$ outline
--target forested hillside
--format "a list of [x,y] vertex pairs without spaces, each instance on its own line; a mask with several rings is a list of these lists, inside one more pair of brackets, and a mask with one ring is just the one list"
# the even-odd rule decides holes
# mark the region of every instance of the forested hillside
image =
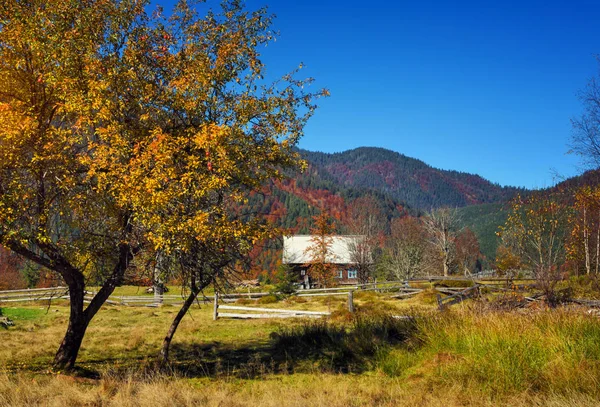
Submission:
[[[442,207],[462,207],[461,214],[462,223],[473,230],[481,242],[481,251],[488,258],[493,258],[497,244],[496,230],[498,225],[504,221],[503,214],[496,210],[519,192],[524,193],[523,189],[503,187],[488,181],[477,175],[436,169],[420,161],[386,149],[363,147],[341,153],[331,154],[301,150],[302,155],[309,165],[304,173],[290,173],[287,180],[272,183],[260,193],[252,195],[249,204],[250,211],[269,214],[271,220],[288,233],[302,234],[309,232],[313,217],[324,207],[335,220],[338,233],[347,233],[347,215],[356,198],[368,196],[374,199],[378,206],[377,210],[383,213],[383,231],[389,231],[391,219],[403,216],[418,216],[432,209]],[[280,256],[280,242],[272,241],[255,248],[254,268],[256,272],[277,269]],[[469,210],[473,205],[487,204],[476,210]]]
[[319,179],[334,181],[342,186],[363,189],[373,189],[386,194],[409,207],[423,210],[445,206],[462,207],[475,204],[505,202],[524,189],[509,187],[504,187],[493,183],[477,175],[454,171],[436,169],[419,160],[382,148],[363,147],[352,150],[331,154],[316,152],[302,151],[303,155],[309,163],[308,177],[304,177],[307,186]]

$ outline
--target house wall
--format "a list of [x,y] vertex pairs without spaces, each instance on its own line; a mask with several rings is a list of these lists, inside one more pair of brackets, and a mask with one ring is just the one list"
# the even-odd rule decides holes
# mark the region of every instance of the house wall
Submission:
[[[352,277],[352,270],[355,270],[352,265],[339,265],[339,269],[337,271],[334,279],[335,283],[339,285],[352,284],[358,284],[358,279],[355,273]],[[305,277],[308,271],[308,266],[304,265],[296,264],[289,264],[297,275],[299,283],[303,283],[306,281]]]

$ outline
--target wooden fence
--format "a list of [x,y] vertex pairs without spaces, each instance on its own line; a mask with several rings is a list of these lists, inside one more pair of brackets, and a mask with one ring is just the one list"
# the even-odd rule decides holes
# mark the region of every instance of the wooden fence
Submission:
[[449,306],[460,303],[461,302],[468,298],[471,298],[480,294],[480,284],[475,285],[465,289],[456,293],[443,298],[437,293],[437,300],[439,309],[442,310]]
[[[311,311],[267,308],[224,305],[219,305],[219,294],[215,292],[214,301],[213,319],[216,320],[220,318],[254,319],[271,318],[296,318],[301,317],[316,318],[320,318],[324,316],[330,316],[331,312]],[[222,312],[219,311],[219,309],[237,311],[241,311],[236,313]]]
[[[445,287],[433,287],[441,294],[447,295],[443,297],[438,294],[438,306],[442,308],[458,303],[471,296],[479,290],[473,287],[487,286],[491,288],[497,284],[505,284],[511,280],[497,278],[478,280],[470,279],[463,277],[452,277],[432,276],[430,277],[408,280],[381,282],[340,287],[316,289],[305,289],[299,290],[293,295],[301,297],[342,296],[352,296],[352,293],[375,291],[380,293],[384,292],[391,293],[390,297],[400,299],[409,298],[423,291],[423,289],[410,287],[411,282],[431,282],[443,280],[465,281],[474,282],[474,286],[469,288]],[[35,301],[68,300],[68,288],[60,286],[51,288],[19,290],[0,291],[0,304]],[[141,295],[119,296],[114,295],[109,297],[106,303],[112,305],[157,307],[164,304],[181,305],[186,298],[181,295]],[[223,293],[219,295],[219,302],[224,303],[236,302],[241,299],[250,299],[255,300],[274,294],[270,292],[253,292],[239,293]],[[198,298],[199,302],[211,302],[215,300],[215,295],[203,295]],[[86,292],[85,302],[91,301],[96,292]]]
[[68,299],[68,288],[59,286],[57,287],[36,289],[14,290],[10,290],[0,291],[0,303],[10,303],[36,301],[45,301],[61,299]]

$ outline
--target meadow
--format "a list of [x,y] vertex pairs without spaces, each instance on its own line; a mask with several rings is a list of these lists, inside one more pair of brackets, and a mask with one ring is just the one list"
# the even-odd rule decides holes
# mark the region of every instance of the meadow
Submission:
[[[50,363],[66,327],[68,310],[64,303],[2,307],[3,314],[15,321],[15,326],[0,331],[0,405],[99,406],[197,405],[216,406],[461,406],[465,405],[482,406],[587,406],[600,405],[600,319],[578,307],[547,309],[542,307],[502,311],[478,302],[466,301],[440,314],[430,296],[424,293],[413,299],[400,301],[370,292],[356,295],[357,313],[351,314],[344,310],[344,297],[292,298],[262,307],[333,311],[331,318],[320,320],[288,319],[243,320],[227,319],[212,320],[211,304],[196,306],[184,320],[174,339],[170,371],[156,371],[154,361],[163,337],[177,309],[171,305],[158,308],[106,306],[92,323],[83,344],[77,371],[70,374],[49,370]],[[396,319],[391,315],[408,315],[410,319]]]

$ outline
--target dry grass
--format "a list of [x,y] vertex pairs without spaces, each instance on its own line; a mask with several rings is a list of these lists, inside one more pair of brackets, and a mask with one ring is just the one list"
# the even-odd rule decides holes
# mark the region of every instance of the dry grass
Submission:
[[156,377],[143,380],[135,378],[106,378],[99,380],[85,380],[60,376],[37,377],[33,378],[22,374],[12,376],[0,375],[0,406],[23,406],[38,405],[64,407],[69,406],[204,406],[235,407],[261,406],[268,407],[291,406],[305,407],[318,406],[340,407],[355,406],[430,406],[434,407],[471,406],[509,406],[520,407],[531,406],[588,407],[600,405],[596,399],[577,393],[565,396],[553,395],[532,395],[528,393],[518,393],[501,401],[491,399],[481,392],[465,392],[461,386],[445,387],[429,387],[383,376],[362,375],[303,374],[271,376],[258,380],[235,380],[179,379]]
[[[335,343],[324,351],[314,353],[286,369],[273,365],[278,339],[286,331],[292,344],[294,332],[303,332],[304,322],[295,320],[211,320],[211,305],[195,308],[183,321],[174,341],[173,356],[181,362],[175,365],[177,375],[156,375],[149,368],[177,308],[168,306],[156,309],[145,308],[107,307],[92,322],[81,351],[79,365],[94,374],[82,378],[45,373],[66,327],[68,309],[64,306],[52,306],[49,310],[36,306],[6,309],[8,314],[19,315],[16,326],[0,331],[0,406],[42,405],[55,406],[151,406],[155,405],[208,406],[468,406],[600,406],[600,321],[577,310],[498,312],[474,310],[462,304],[443,314],[421,311],[433,308],[416,300],[392,302],[371,293],[357,297],[358,315],[369,323],[373,307],[384,307],[396,313],[416,312],[408,307],[418,307],[420,314],[416,330],[399,341],[373,340],[376,326],[365,328],[340,311],[332,323],[347,349],[360,355],[364,366],[360,374],[338,374],[336,369],[324,369],[335,350]],[[299,301],[290,299],[266,306],[311,310],[342,309],[345,298],[318,297]],[[326,335],[328,327],[318,328]]]

